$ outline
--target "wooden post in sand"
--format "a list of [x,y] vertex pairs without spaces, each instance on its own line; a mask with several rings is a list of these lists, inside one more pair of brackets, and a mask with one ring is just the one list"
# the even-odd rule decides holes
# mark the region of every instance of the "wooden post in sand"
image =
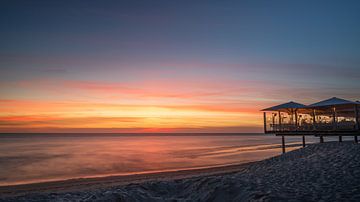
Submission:
[[[360,130],[359,115],[359,110],[357,105],[355,105],[355,120],[356,126],[355,126],[357,131],[358,131]],[[358,137],[356,136],[354,136],[354,139],[357,144],[358,142]]]
[[342,142],[342,136],[339,136],[339,142]]
[[285,138],[286,137],[282,136],[282,153],[285,153]]
[[303,146],[304,148],[306,145],[305,140],[305,136],[302,136]]
[[324,139],[323,136],[320,136],[320,143],[324,143]]

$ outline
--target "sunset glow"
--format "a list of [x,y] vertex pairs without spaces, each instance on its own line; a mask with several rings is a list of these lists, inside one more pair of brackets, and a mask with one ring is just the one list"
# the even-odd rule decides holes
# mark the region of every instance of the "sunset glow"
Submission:
[[[94,2],[69,4],[60,1],[18,5],[9,3],[1,8],[0,67],[0,132],[262,132],[262,115],[260,109],[291,100],[307,104],[334,96],[357,101],[360,89],[359,58],[360,48],[358,18],[358,10],[345,4],[328,4],[324,12],[321,4],[286,2],[260,5],[247,1],[200,4],[195,2],[183,4],[169,1],[145,2],[141,4],[114,2],[108,5]],[[340,15],[339,9],[347,10]]]
[[[45,81],[39,83],[26,83],[13,84],[14,88],[36,92],[36,97],[51,95],[58,97],[54,99],[50,96],[42,99],[30,98],[0,100],[1,104],[1,131],[15,131],[23,129],[29,131],[49,131],[60,128],[67,129],[100,129],[111,128],[115,131],[130,132],[141,132],[145,131],[154,132],[184,132],[198,129],[199,132],[205,132],[213,128],[220,128],[225,131],[234,132],[240,127],[247,127],[256,129],[261,126],[261,117],[258,112],[258,107],[254,107],[253,103],[264,104],[255,100],[249,100],[237,101],[237,96],[241,96],[241,90],[235,93],[221,85],[221,88],[212,83],[197,85],[193,83],[192,87],[187,83],[178,87],[165,82],[153,85],[141,84],[147,88],[130,87],[115,83],[107,84],[91,82]],[[11,130],[10,126],[16,126],[16,130]],[[218,93],[214,88],[221,89]],[[63,86],[72,86],[67,88]]]

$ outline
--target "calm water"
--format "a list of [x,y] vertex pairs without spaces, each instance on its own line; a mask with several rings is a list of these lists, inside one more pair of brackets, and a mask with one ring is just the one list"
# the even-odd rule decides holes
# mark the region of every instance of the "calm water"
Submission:
[[[162,171],[232,164],[264,159],[281,153],[280,144],[281,138],[268,135],[212,135],[190,136],[139,135],[89,134],[19,134],[15,135],[9,134],[0,134],[0,185],[4,185],[35,182],[65,179],[95,176],[102,176],[118,174],[126,174]],[[300,143],[301,138],[287,138],[287,143]]]

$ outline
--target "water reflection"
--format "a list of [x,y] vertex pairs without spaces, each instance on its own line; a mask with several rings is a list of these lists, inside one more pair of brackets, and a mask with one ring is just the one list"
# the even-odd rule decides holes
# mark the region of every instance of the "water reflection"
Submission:
[[[0,185],[24,183],[84,177],[134,173],[148,171],[158,171],[172,169],[179,169],[239,163],[258,160],[280,154],[280,141],[279,137],[261,135],[217,136],[135,136],[97,135],[50,135],[14,135],[0,136]],[[287,143],[299,143],[302,138],[287,138]],[[287,150],[295,149],[298,145]],[[308,138],[307,141],[314,141]]]

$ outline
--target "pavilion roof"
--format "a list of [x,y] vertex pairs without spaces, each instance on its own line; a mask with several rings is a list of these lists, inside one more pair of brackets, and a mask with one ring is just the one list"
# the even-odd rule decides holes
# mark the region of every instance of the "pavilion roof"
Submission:
[[274,111],[289,110],[289,111],[293,109],[297,109],[306,108],[306,105],[305,105],[291,101],[292,102],[288,102],[283,104],[278,105],[268,108],[261,110],[264,111]]
[[341,105],[355,105],[359,104],[359,103],[343,99],[335,97],[328,99],[309,105],[308,106],[309,108],[318,107],[325,107]]

